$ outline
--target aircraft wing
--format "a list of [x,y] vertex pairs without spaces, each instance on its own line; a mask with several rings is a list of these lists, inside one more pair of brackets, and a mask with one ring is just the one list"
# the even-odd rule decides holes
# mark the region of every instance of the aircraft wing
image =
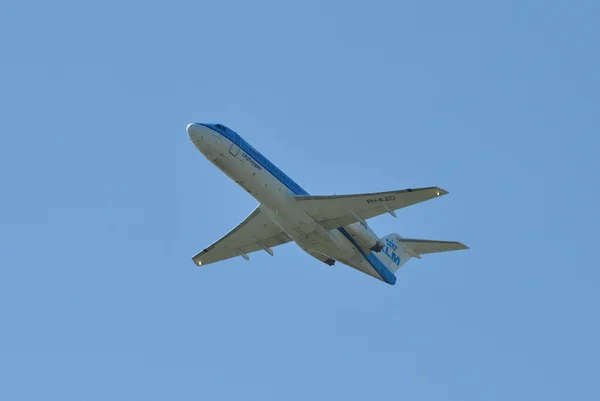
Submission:
[[438,187],[421,188],[362,194],[323,196],[294,196],[300,208],[329,230],[341,227],[386,213],[390,213],[395,216],[393,211],[402,208],[447,194],[448,192]]
[[202,251],[195,255],[192,259],[198,266],[212,263],[238,256],[246,258],[248,253],[254,252],[260,250],[265,250],[272,254],[271,248],[291,241],[291,239],[266,217],[264,213],[257,207],[246,219],[224,236]]

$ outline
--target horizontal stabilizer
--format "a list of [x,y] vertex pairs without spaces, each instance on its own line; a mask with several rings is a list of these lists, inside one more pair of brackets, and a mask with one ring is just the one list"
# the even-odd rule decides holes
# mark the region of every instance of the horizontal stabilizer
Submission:
[[382,238],[384,246],[381,252],[375,254],[376,257],[381,260],[388,269],[394,273],[402,267],[409,259],[414,258],[421,259],[421,255],[425,254],[458,250],[469,249],[467,246],[459,242],[451,241],[443,241],[427,240],[404,238],[396,234],[390,234]]
[[468,249],[469,247],[459,242],[453,241],[438,241],[432,240],[412,239],[399,237],[397,241],[405,247],[419,255],[425,254]]

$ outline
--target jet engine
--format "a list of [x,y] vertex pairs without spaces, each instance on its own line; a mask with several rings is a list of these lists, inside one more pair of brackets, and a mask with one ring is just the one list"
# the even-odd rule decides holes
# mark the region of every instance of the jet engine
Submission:
[[351,224],[345,227],[346,230],[360,246],[371,250],[375,252],[379,252],[383,247],[383,241],[380,240],[372,230],[371,228],[359,222]]
[[326,264],[330,266],[334,265],[336,261],[327,255],[319,251],[303,248],[304,250],[312,256]]

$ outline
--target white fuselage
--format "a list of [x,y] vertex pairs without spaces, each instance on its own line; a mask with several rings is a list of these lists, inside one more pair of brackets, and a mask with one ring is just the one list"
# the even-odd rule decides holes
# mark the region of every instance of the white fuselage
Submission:
[[375,277],[380,277],[358,249],[356,245],[337,229],[327,230],[310,216],[296,206],[294,195],[309,195],[304,190],[234,132],[230,130],[223,134],[201,124],[189,124],[188,131],[190,138],[198,150],[212,163],[243,188],[260,203],[260,209],[288,236],[312,256],[322,261],[331,259],[339,261]]

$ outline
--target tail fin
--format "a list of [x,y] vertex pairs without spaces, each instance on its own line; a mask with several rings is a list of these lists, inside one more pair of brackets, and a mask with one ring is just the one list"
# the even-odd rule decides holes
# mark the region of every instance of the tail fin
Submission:
[[384,245],[383,249],[374,255],[390,270],[394,273],[402,267],[410,258],[414,257],[420,259],[422,254],[434,253],[457,250],[469,249],[467,246],[459,242],[449,241],[439,241],[415,239],[404,238],[394,233],[382,238]]

